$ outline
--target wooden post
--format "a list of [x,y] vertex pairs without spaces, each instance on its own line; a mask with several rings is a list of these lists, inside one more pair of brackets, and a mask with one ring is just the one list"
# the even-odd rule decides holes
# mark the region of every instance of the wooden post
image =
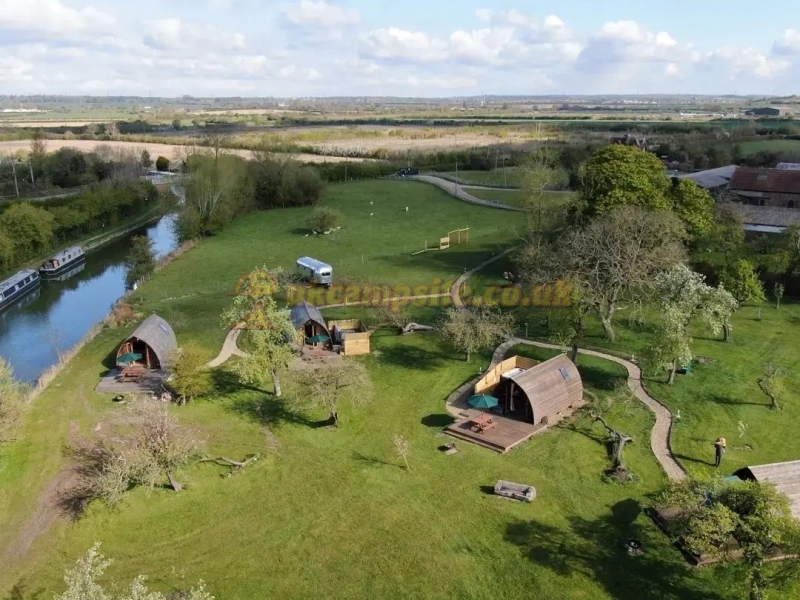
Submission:
[[31,178],[31,181],[32,185],[35,185],[34,174],[33,175],[32,164],[30,160],[29,161],[29,166]]
[[11,157],[10,160],[12,168],[17,198],[21,197],[20,196],[16,171],[15,166],[15,162],[13,157]]

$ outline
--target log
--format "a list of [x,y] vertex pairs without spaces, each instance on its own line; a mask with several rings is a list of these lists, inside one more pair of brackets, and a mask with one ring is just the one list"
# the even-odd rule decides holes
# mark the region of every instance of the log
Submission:
[[182,490],[183,486],[174,478],[172,473],[167,474],[170,485],[173,489],[173,490],[178,492]]
[[430,331],[434,330],[434,327],[411,322],[401,329],[401,335],[407,335],[413,333],[417,331]]
[[235,469],[242,469],[254,462],[257,461],[260,456],[259,454],[249,455],[244,461],[238,461],[221,456],[217,457],[205,457],[196,462],[214,462],[221,465],[231,467]]

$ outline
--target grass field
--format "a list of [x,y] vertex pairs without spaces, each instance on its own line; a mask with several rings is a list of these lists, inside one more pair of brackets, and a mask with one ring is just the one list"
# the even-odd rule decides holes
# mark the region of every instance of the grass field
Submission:
[[784,152],[790,152],[800,155],[800,140],[795,140],[787,139],[785,140],[762,140],[742,142],[738,144],[741,148],[742,152],[746,157],[757,153],[761,151]]
[[[232,478],[221,477],[223,468],[197,464],[178,474],[188,488],[182,493],[136,490],[114,511],[95,504],[79,523],[60,522],[33,540],[29,550],[0,556],[0,592],[18,582],[45,595],[60,590],[60,573],[97,540],[106,554],[117,558],[108,575],[124,580],[145,572],[160,589],[203,578],[218,598],[510,598],[565,599],[720,600],[736,597],[724,573],[714,569],[692,570],[640,510],[666,481],[648,446],[653,416],[624,392],[622,368],[601,359],[582,357],[579,366],[587,389],[612,423],[635,438],[625,454],[639,481],[624,487],[603,482],[602,473],[609,461],[604,431],[584,416],[535,438],[505,456],[461,442],[457,455],[445,456],[436,448],[447,441],[440,429],[451,421],[443,406],[448,393],[487,367],[489,352],[467,363],[431,333],[400,337],[381,330],[373,336],[373,355],[362,358],[377,387],[373,401],[358,408],[340,406],[342,426],[334,431],[318,426],[322,413],[296,414],[265,390],[241,387],[224,367],[216,372],[217,393],[177,411],[207,441],[209,453],[235,458],[259,451],[264,459]],[[306,239],[303,224],[308,208],[269,211],[243,218],[172,263],[136,292],[137,309],[144,314],[155,310],[174,323],[180,341],[198,339],[217,351],[223,335],[218,318],[236,278],[258,264],[291,266],[298,255],[309,254],[333,263],[337,275],[360,281],[409,283],[455,276],[515,240],[512,220],[526,218],[460,203],[424,183],[386,181],[329,187],[324,202],[345,212],[345,228],[334,236]],[[799,458],[797,376],[790,374],[782,412],[769,411],[755,384],[756,375],[768,359],[789,368],[800,359],[796,330],[800,305],[790,304],[778,311],[764,307],[762,321],[754,321],[754,307],[743,307],[735,317],[733,341],[722,344],[699,330],[694,352],[713,360],[669,387],[648,379],[652,393],[681,415],[675,430],[674,449],[693,474],[709,475],[712,439],[723,434],[731,447],[723,465],[726,474],[739,466]],[[16,443],[6,447],[0,461],[0,548],[8,548],[36,511],[44,491],[66,461],[63,450],[71,435],[107,431],[123,409],[91,391],[126,329],[101,332],[36,401]],[[587,343],[640,354],[654,334],[648,324],[632,325],[624,309],[617,319],[619,338],[610,345],[593,325]],[[418,237],[432,235],[453,223],[475,229],[469,245],[412,257],[404,253]],[[485,492],[498,478],[531,483],[539,493],[533,505],[512,503]],[[518,312],[532,334],[548,338],[544,308]],[[500,282],[508,263],[501,260],[471,282],[477,288]],[[410,440],[409,472],[392,452],[392,437],[398,433]],[[631,537],[644,541],[645,555],[629,557],[622,546]],[[518,352],[542,361],[553,353],[524,346]],[[431,308],[413,313],[423,323],[438,316]],[[738,421],[748,423],[748,435],[739,442]],[[349,309],[348,316],[366,316],[366,309]],[[800,598],[796,589],[780,597]]]
[[446,172],[444,174],[454,178],[458,178],[460,182],[471,183],[477,185],[492,185],[514,187],[520,187],[525,173],[517,167],[507,167],[489,171],[460,171]]
[[[483,199],[521,207],[526,206],[525,195],[522,191],[516,190],[492,189],[463,186],[463,189],[475,197]],[[543,200],[543,206],[558,206],[570,202],[576,195],[569,192],[549,192],[544,195]]]

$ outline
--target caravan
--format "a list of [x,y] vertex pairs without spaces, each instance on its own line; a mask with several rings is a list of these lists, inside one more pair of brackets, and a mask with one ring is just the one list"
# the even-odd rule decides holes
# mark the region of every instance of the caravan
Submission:
[[304,257],[297,260],[297,268],[298,272],[306,281],[330,287],[333,282],[333,271],[330,265],[309,257]]

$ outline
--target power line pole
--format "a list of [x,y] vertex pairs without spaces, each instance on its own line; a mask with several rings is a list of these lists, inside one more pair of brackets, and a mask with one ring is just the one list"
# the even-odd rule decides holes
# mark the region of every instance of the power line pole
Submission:
[[17,198],[21,197],[20,196],[19,188],[18,186],[18,182],[14,158],[13,160],[13,156],[10,160],[15,184],[16,194]]
[[32,167],[32,163],[29,158],[29,160],[28,162],[30,173],[31,179],[31,183],[34,187],[35,186],[35,182],[34,175]]

